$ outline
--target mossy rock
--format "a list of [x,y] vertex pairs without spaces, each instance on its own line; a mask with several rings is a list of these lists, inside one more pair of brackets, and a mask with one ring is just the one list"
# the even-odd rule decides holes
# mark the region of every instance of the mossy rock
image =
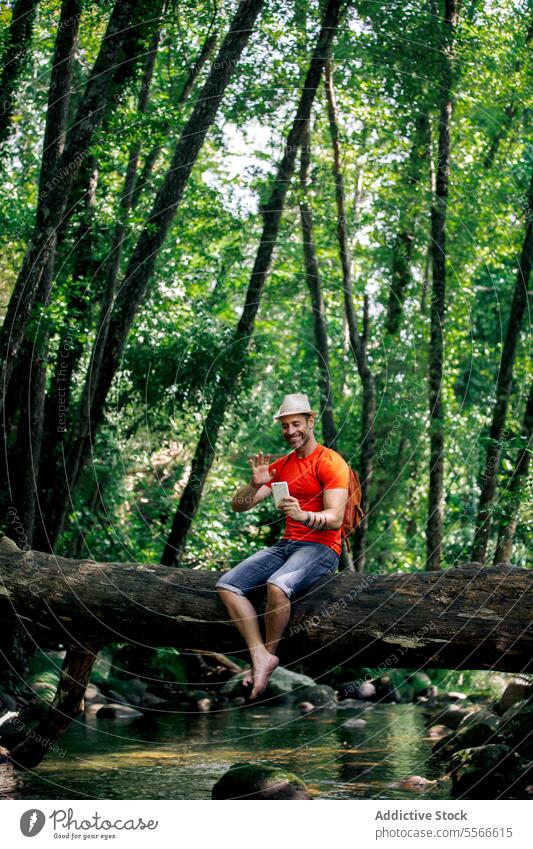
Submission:
[[300,693],[300,697],[303,702],[308,701],[316,707],[323,707],[327,705],[336,706],[336,692],[331,686],[315,684],[304,688]]
[[[253,703],[258,704],[264,702],[272,704],[282,702],[301,702],[304,688],[315,686],[315,681],[308,676],[296,673],[283,667],[277,667],[271,675],[267,688]],[[248,673],[243,671],[234,676],[225,683],[221,690],[221,694],[230,698],[238,696],[249,696],[252,687],[245,689],[241,683]]]
[[[491,723],[474,721],[467,724],[461,724],[455,732],[452,732],[436,742],[433,747],[433,751],[438,752],[446,758],[450,758],[456,751],[482,746],[489,743],[502,742],[497,736],[494,728]],[[463,721],[464,722],[469,717],[465,717]]]
[[527,760],[533,760],[533,703],[529,699],[519,701],[506,711],[500,719],[499,726],[499,732],[504,742],[512,748],[517,750],[521,756]]
[[488,799],[503,795],[510,791],[516,777],[516,768],[519,761],[518,755],[512,752],[511,747],[501,744],[490,744],[481,746],[463,749],[458,751],[452,756],[451,769],[452,784],[454,795],[478,799]]
[[224,775],[217,781],[212,790],[212,800],[219,800],[279,800],[283,799],[306,800],[310,798],[304,781],[292,773],[280,766],[264,764],[242,763],[237,763],[232,765]]

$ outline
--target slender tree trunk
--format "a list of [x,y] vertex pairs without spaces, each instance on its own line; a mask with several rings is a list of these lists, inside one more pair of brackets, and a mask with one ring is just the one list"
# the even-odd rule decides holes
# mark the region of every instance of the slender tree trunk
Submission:
[[530,459],[533,448],[533,381],[532,381],[526,406],[521,434],[524,444],[519,450],[507,492],[502,495],[507,495],[508,500],[505,505],[504,516],[500,523],[498,541],[494,558],[494,565],[511,562],[514,538],[518,524],[520,506],[523,499],[523,492],[527,485]]
[[225,91],[250,36],[263,4],[263,0],[241,0],[230,27],[190,117],[183,128],[175,150],[171,166],[155,199],[152,210],[129,261],[110,315],[101,351],[92,355],[102,365],[94,378],[89,368],[78,413],[69,438],[63,474],[56,484],[53,501],[50,501],[46,530],[49,544],[53,545],[62,529],[69,504],[70,493],[74,490],[85,461],[89,453],[92,439],[103,418],[105,402],[132,324],[139,307],[145,298],[159,252],[164,244],[193,167],[208,131],[214,121]]
[[310,165],[310,152],[311,136],[308,124],[301,148],[300,173],[300,186],[301,198],[299,205],[302,233],[302,242],[306,280],[310,295],[313,318],[315,345],[319,375],[320,406],[323,437],[325,444],[336,451],[337,445],[337,431],[334,419],[332,389],[330,375],[329,344],[322,289],[322,281],[320,276],[314,236],[313,214],[308,195],[308,181]]
[[450,129],[452,113],[452,77],[451,54],[458,13],[456,0],[445,0],[443,57],[444,65],[438,148],[438,160],[436,178],[436,190],[431,212],[432,256],[432,286],[429,355],[429,411],[430,433],[430,467],[428,501],[428,516],[426,530],[426,570],[437,570],[441,568],[444,508],[444,411],[442,397],[443,367],[443,339],[445,311],[446,257],[446,220],[450,159]]
[[[516,95],[513,95],[510,102],[506,107],[504,111],[504,119],[499,125],[497,130],[489,145],[487,152],[483,160],[483,167],[487,170],[492,168],[499,149],[502,143],[508,135],[513,122],[518,112],[523,110],[523,106],[521,100],[517,99]],[[533,23],[530,23],[526,32],[525,43],[526,50],[529,52],[531,40],[533,39]],[[518,73],[524,61],[520,59],[516,62],[515,69],[515,73]]]
[[31,47],[32,30],[36,11],[39,0],[14,0],[10,27],[5,50],[2,56],[0,76],[0,145],[6,140],[10,131],[11,118],[13,113],[16,100],[17,82],[25,63]]
[[[38,466],[41,447],[46,377],[47,331],[38,323],[34,337],[27,338],[23,343],[15,372],[21,388],[18,409],[4,407],[4,425],[6,434],[11,430],[15,416],[18,411],[18,426],[16,443],[12,451],[6,448],[6,479],[10,495],[10,505],[16,509],[24,528],[28,542],[32,544],[35,513],[35,477]],[[56,168],[64,148],[68,116],[73,63],[81,12],[81,2],[77,0],[65,0],[62,6],[59,30],[53,59],[44,137],[39,192],[43,191],[44,175],[52,173]],[[46,306],[54,271],[54,250],[51,249],[38,286],[36,298]]]
[[415,233],[416,217],[416,200],[412,196],[413,190],[419,182],[421,178],[423,164],[428,159],[428,131],[429,121],[426,113],[421,113],[416,117],[414,138],[406,168],[407,173],[406,177],[407,189],[412,195],[406,204],[401,206],[399,214],[399,226],[393,250],[391,280],[385,325],[387,332],[393,336],[398,333],[402,318],[404,301],[411,282],[411,268]]
[[[49,170],[46,166],[48,147],[45,140],[34,231],[9,303],[0,336],[0,413],[3,412],[4,395],[14,370],[42,278],[55,247],[58,227],[68,203],[70,193],[94,133],[101,122],[107,102],[111,95],[111,85],[120,57],[128,26],[134,12],[135,0],[116,0],[102,44],[74,122],[66,137],[64,148],[55,168]],[[79,20],[75,11],[69,18],[66,26],[58,29],[55,63],[58,67],[60,54],[66,69],[71,61]],[[67,9],[78,10],[82,3],[75,0],[63,0],[62,17]],[[55,83],[62,92],[64,85],[59,73],[51,85],[51,94]],[[59,134],[51,124],[49,131],[51,140],[57,140]],[[61,97],[57,100],[58,108],[52,114],[58,114],[63,102]]]
[[271,268],[272,257],[278,233],[286,195],[295,169],[297,153],[305,134],[319,82],[339,21],[341,3],[337,0],[329,0],[316,46],[304,84],[295,116],[269,199],[262,208],[263,220],[263,229],[248,287],[244,308],[214,390],[211,406],[203,425],[192,463],[189,479],[182,494],[169,536],[163,552],[162,561],[165,565],[175,565],[181,561],[187,537],[198,509],[203,488],[214,458],[216,443],[226,410],[236,391],[237,382],[246,365],[246,355],[263,289]]
[[333,169],[336,191],[337,219],[337,232],[343,276],[344,306],[349,330],[350,344],[363,388],[362,415],[361,454],[360,462],[363,518],[354,538],[352,554],[356,571],[364,571],[366,559],[366,542],[368,527],[370,504],[369,494],[373,473],[373,459],[375,451],[375,381],[368,363],[367,351],[368,329],[368,304],[365,299],[365,321],[362,337],[359,333],[353,298],[352,260],[348,234],[344,179],[341,164],[341,154],[337,108],[331,64],[327,62],[325,80],[329,124],[333,150]]
[[526,214],[526,225],[504,345],[502,349],[496,385],[496,398],[494,406],[484,467],[479,480],[480,493],[472,553],[472,562],[485,563],[492,522],[492,510],[496,488],[503,436],[512,384],[513,367],[523,316],[527,306],[529,282],[533,257],[533,173],[527,195]]
[[[217,39],[216,35],[208,35],[196,61],[190,69],[183,85],[177,97],[173,103],[173,108],[181,106],[188,100],[202,69],[215,51]],[[133,210],[137,207],[142,193],[149,182],[159,155],[164,145],[155,145],[145,158],[141,172],[137,175],[133,192],[132,205]],[[160,129],[162,135],[167,139],[175,124],[172,119],[165,120]]]
[[[313,213],[308,197],[308,178],[310,167],[311,134],[309,126],[301,148],[300,180],[301,200],[299,204],[302,232],[303,253],[306,279],[310,294],[313,317],[315,344],[319,374],[319,383],[321,418],[324,443],[337,451],[337,431],[334,419],[332,387],[330,377],[329,345],[322,289],[322,283],[319,270],[314,234]],[[339,565],[340,571],[354,570],[352,556],[343,540]]]

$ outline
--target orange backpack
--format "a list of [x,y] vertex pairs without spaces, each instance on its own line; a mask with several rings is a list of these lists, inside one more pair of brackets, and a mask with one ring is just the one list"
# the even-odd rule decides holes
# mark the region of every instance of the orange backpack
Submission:
[[[348,491],[348,498],[346,503],[343,521],[341,527],[341,540],[344,541],[349,552],[350,549],[348,537],[360,526],[364,513],[361,506],[362,492],[359,477],[356,471],[353,470],[349,463],[347,463],[349,472]],[[319,456],[322,456],[324,449]],[[318,463],[315,467],[317,470]]]

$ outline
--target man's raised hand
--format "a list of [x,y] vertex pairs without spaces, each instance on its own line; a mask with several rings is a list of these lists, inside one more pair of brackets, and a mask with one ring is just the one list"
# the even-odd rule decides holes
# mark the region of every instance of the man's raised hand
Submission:
[[277,475],[274,469],[271,473],[268,468],[270,461],[270,454],[264,455],[262,451],[248,458],[252,471],[252,485],[258,487],[269,483]]

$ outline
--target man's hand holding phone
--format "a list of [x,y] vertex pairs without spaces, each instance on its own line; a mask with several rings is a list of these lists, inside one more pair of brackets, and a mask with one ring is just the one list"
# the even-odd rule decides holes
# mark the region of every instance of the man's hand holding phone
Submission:
[[297,521],[303,521],[307,514],[301,510],[298,500],[294,496],[287,495],[280,500],[277,505],[278,509],[281,509],[285,514],[285,516]]

